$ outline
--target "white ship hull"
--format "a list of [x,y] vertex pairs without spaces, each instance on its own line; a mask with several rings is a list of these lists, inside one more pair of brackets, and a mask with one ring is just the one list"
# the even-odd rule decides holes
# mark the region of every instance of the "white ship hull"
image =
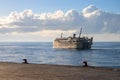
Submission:
[[57,48],[70,49],[90,49],[91,48],[91,44],[89,43],[85,43],[79,42],[75,43],[77,42],[64,42],[54,41],[53,46],[53,48]]

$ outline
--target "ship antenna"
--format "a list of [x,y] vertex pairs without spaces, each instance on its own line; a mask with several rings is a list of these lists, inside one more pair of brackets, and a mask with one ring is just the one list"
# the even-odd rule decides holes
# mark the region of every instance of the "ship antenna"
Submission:
[[61,39],[63,34],[64,33],[61,33]]
[[81,37],[82,29],[83,28],[80,29],[79,38]]

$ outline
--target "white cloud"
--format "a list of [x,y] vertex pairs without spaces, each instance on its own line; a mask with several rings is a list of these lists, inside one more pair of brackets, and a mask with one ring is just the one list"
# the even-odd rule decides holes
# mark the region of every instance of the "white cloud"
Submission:
[[105,33],[101,34],[84,34],[84,36],[92,37],[91,36],[94,38],[93,41],[100,41],[98,42],[102,41],[104,42],[104,41],[108,42],[106,41],[112,42],[116,41],[120,41],[120,34],[112,33]]
[[85,8],[84,8],[82,12],[84,17],[88,17],[88,18],[92,16],[99,16],[100,14],[100,9],[97,8],[93,5],[91,5],[89,6]]
[[[29,33],[33,33],[35,34],[41,32],[39,33],[44,33],[54,34],[60,31],[62,32],[67,31],[77,31],[82,27],[84,31],[84,33],[88,34],[120,34],[120,14],[107,12],[100,9],[99,9],[93,5],[90,5],[82,10],[82,12],[79,12],[75,10],[69,10],[66,12],[64,12],[61,10],[56,11],[52,13],[41,13],[39,14],[33,13],[33,11],[29,9],[27,9],[19,13],[14,11],[15,12],[12,12],[7,16],[0,17],[0,34],[16,34]],[[111,35],[113,36],[115,35]]]

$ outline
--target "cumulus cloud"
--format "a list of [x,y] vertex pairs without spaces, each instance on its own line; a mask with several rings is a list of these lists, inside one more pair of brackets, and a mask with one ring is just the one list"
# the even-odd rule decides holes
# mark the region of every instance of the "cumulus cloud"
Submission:
[[120,18],[120,14],[107,12],[100,9],[99,9],[93,5],[89,5],[89,6],[85,8],[80,12],[79,12],[75,10],[69,10],[66,12],[64,12],[61,10],[56,11],[52,13],[41,13],[39,14],[33,13],[33,11],[29,9],[23,11],[19,13],[14,11],[15,12],[12,12],[7,16],[0,17],[0,33],[11,33],[15,32],[20,33],[37,32],[45,30],[64,30],[62,31],[74,30],[78,31],[81,27],[87,32],[84,33],[98,33],[96,34],[103,33],[120,33],[120,22],[119,24]]
[[100,15],[100,10],[93,5],[91,5],[87,7],[82,10],[83,15],[84,17],[88,17]]

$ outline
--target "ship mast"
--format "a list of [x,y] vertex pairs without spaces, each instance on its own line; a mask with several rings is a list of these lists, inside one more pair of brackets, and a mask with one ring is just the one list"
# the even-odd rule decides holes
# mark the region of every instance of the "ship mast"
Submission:
[[81,37],[82,29],[83,28],[80,29],[79,38]]
[[64,33],[61,33],[61,39],[63,34]]

